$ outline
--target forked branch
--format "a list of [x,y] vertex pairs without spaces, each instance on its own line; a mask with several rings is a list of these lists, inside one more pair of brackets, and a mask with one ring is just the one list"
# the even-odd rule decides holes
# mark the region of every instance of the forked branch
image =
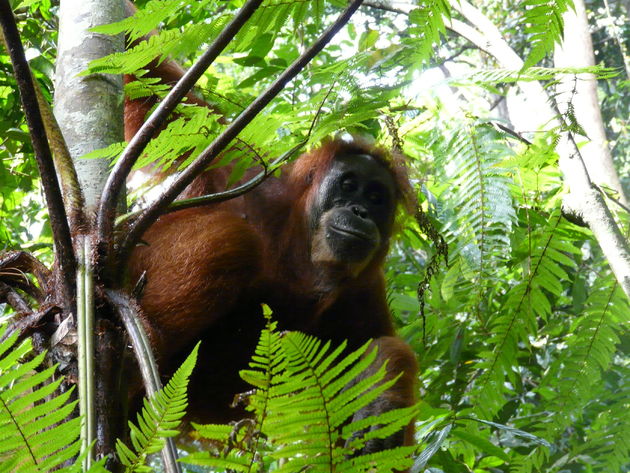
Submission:
[[204,53],[179,81],[151,115],[132,139],[118,160],[107,180],[98,210],[97,221],[97,233],[99,249],[104,253],[105,265],[107,263],[111,246],[111,239],[114,222],[118,196],[134,164],[155,133],[166,121],[169,115],[193,87],[197,81],[234,37],[261,4],[263,0],[249,0]]

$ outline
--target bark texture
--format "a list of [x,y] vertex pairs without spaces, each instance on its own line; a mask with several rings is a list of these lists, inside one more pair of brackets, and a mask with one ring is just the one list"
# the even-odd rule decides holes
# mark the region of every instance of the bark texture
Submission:
[[103,187],[109,173],[109,163],[105,160],[86,160],[79,158],[84,154],[123,140],[123,124],[122,77],[106,74],[78,75],[86,69],[90,61],[124,49],[124,39],[122,35],[110,36],[90,32],[89,28],[123,19],[123,5],[121,0],[62,0],[60,6],[60,24],[57,65],[55,78],[56,86],[54,109],[63,134],[75,164],[85,199],[88,216],[94,212]]

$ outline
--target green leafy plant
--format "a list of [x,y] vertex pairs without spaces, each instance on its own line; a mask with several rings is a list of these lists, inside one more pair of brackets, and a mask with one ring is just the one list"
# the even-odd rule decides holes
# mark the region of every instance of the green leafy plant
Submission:
[[49,471],[76,472],[81,471],[80,462],[67,467],[63,465],[78,454],[80,445],[78,440],[81,418],[69,419],[78,401],[70,401],[72,392],[55,393],[62,380],[55,375],[56,366],[42,368],[45,352],[33,356],[31,341],[27,339],[17,345],[18,332],[14,332],[5,338],[7,326],[0,326],[0,375],[0,472],[44,473]]
[[[467,120],[453,122],[440,101],[427,101],[427,110],[418,116],[417,145],[421,152],[432,155],[433,173],[424,190],[426,210],[450,245],[448,267],[434,276],[426,300],[426,318],[417,318],[417,305],[400,303],[416,295],[412,275],[425,265],[413,252],[425,251],[428,259],[436,250],[408,230],[392,263],[392,297],[403,331],[420,356],[422,400],[434,409],[449,406],[451,423],[438,428],[416,463],[451,472],[616,471],[627,471],[630,448],[620,432],[628,428],[629,416],[622,409],[624,395],[627,409],[627,329],[630,307],[587,227],[563,211],[564,192],[555,149],[559,130],[524,136],[503,131],[500,120],[481,119],[471,112]],[[485,88],[495,83],[491,71],[477,83]],[[627,217],[621,211],[618,219],[627,231]],[[425,460],[425,451],[435,455]]]
[[125,472],[149,472],[154,470],[145,464],[148,456],[159,451],[163,448],[166,438],[175,436],[180,433],[177,429],[184,414],[187,404],[186,392],[189,379],[196,362],[199,345],[197,345],[181,366],[174,374],[168,384],[160,390],[150,399],[145,399],[142,410],[137,417],[137,426],[129,421],[131,449],[119,439],[116,445],[116,449],[121,461],[125,467]]
[[377,352],[368,343],[347,355],[345,343],[335,348],[313,337],[298,332],[278,333],[274,322],[269,322],[262,333],[249,368],[240,375],[257,389],[247,398],[247,408],[255,415],[251,422],[238,423],[234,426],[218,425],[194,425],[200,435],[218,444],[220,453],[217,457],[207,452],[193,454],[185,459],[186,463],[245,472],[296,472],[300,471],[329,472],[389,471],[410,467],[415,446],[400,447],[369,454],[361,454],[361,450],[370,440],[386,438],[404,428],[418,414],[418,406],[398,409],[378,415],[354,420],[353,415],[373,401],[394,383],[396,379],[384,381],[386,366],[372,367]]

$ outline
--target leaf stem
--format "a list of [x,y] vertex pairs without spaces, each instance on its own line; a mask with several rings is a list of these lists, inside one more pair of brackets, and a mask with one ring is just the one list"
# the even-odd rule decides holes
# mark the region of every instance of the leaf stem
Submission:
[[81,425],[81,452],[86,454],[83,460],[83,468],[87,471],[91,466],[93,459],[93,454],[89,449],[95,439],[96,430],[95,419],[94,359],[94,302],[93,298],[94,292],[90,237],[80,237],[79,255],[80,259],[77,272],[77,325],[78,349],[77,360],[79,376],[79,407],[82,418]]
[[[156,394],[162,387],[158,367],[153,354],[149,338],[143,326],[140,314],[140,309],[135,301],[126,294],[115,290],[106,289],[106,295],[118,313],[130,338],[142,376],[147,398],[154,399]],[[165,444],[161,451],[164,467],[166,473],[181,473],[181,469],[177,461],[178,457],[175,442],[171,436],[165,439]]]

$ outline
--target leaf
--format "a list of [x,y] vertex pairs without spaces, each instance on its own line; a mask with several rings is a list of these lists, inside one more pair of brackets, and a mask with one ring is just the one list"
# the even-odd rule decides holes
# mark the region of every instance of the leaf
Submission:
[[515,435],[526,439],[543,446],[551,448],[551,444],[547,441],[530,433],[524,431],[510,426],[468,416],[458,418],[461,420],[470,420],[488,425],[504,431],[509,432]]
[[451,434],[455,437],[457,437],[477,447],[480,451],[492,456],[498,457],[504,461],[509,463],[509,457],[502,449],[483,438],[460,428],[457,428],[452,430]]
[[448,436],[452,428],[452,424],[449,424],[442,429],[432,434],[432,439],[428,446],[416,457],[410,471],[413,473],[418,473],[422,472],[430,459],[440,448]]
[[569,8],[573,8],[573,0],[551,0],[547,1],[533,0],[526,0],[521,2],[521,5],[524,19],[521,24],[525,25],[525,32],[529,34],[530,42],[532,46],[531,50],[523,65],[523,71],[537,63],[546,55],[553,50],[554,45],[561,43],[564,26],[563,15]]
[[[294,472],[306,468],[313,472],[378,470],[383,472],[407,468],[412,462],[409,456],[415,447],[403,447],[365,455],[352,454],[351,448],[361,448],[369,440],[386,438],[405,428],[418,413],[419,405],[393,410],[351,421],[354,414],[371,403],[395,382],[396,378],[385,381],[385,365],[373,368],[376,352],[368,341],[359,350],[345,354],[345,343],[333,349],[330,343],[324,343],[316,338],[297,332],[278,334],[267,309],[268,323],[261,335],[249,369],[241,372],[241,376],[258,389],[248,395],[248,409],[254,413],[255,420],[233,426],[195,426],[201,436],[218,441],[224,446],[218,458],[203,454],[195,454],[185,460],[194,464],[243,471],[259,471],[254,458],[261,450],[267,452],[269,458],[281,464],[277,472]],[[343,440],[349,441],[347,446],[341,446]]]
[[[0,344],[0,459],[0,472],[24,472],[71,471],[73,467],[59,468],[63,463],[79,453],[80,418],[67,419],[74,410],[77,401],[69,402],[72,389],[56,396],[55,392],[62,380],[56,373],[56,365],[38,372],[46,354],[42,352],[28,361],[23,361],[30,353],[32,349],[30,339],[15,345],[19,333],[16,331]],[[1,325],[0,330],[0,339],[6,331],[6,325]]]
[[160,390],[149,400],[145,399],[143,408],[137,417],[137,426],[129,421],[129,426],[131,430],[130,439],[133,448],[130,448],[119,439],[116,444],[116,450],[127,472],[142,472],[151,470],[144,465],[149,455],[158,451],[165,445],[165,438],[179,435],[178,426],[187,406],[186,393],[189,379],[196,362],[199,345],[198,343],[191,353],[180,367],[173,375],[168,384]]

